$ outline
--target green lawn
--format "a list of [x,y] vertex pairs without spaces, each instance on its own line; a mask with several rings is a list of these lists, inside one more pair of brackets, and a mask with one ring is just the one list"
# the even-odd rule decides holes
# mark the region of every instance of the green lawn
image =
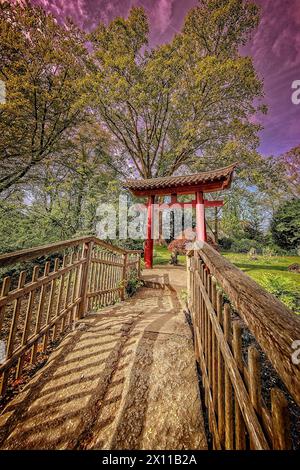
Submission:
[[[223,256],[244,272],[251,277],[266,289],[277,297],[295,312],[300,313],[300,273],[293,273],[288,271],[288,266],[295,263],[300,264],[300,256],[275,256],[269,257],[261,255],[257,255],[257,259],[251,260],[247,254],[233,253],[222,253]],[[155,246],[154,251],[154,265],[164,264],[168,264],[170,260],[170,253],[166,247]],[[185,265],[185,256],[178,256],[179,264]]]
[[232,253],[222,253],[225,258],[226,258],[240,269],[256,280],[259,283],[265,275],[278,275],[297,283],[300,287],[300,274],[287,271],[289,265],[296,263],[300,264],[300,256],[276,256],[268,257],[261,255],[257,255],[258,260],[250,260],[248,254]]
[[251,260],[247,254],[223,253],[223,256],[244,272],[251,277],[261,285],[268,291],[274,295],[284,303],[288,307],[296,313],[300,314],[300,274],[298,273],[289,272],[288,268],[290,265],[295,263],[300,264],[300,256],[275,256],[269,257],[261,255],[257,255],[255,260]]

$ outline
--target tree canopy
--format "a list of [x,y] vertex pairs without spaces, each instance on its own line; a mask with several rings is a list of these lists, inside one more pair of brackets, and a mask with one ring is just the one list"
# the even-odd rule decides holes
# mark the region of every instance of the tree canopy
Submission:
[[[145,178],[172,174],[185,165],[190,164],[213,149],[236,142],[249,153],[258,144],[257,133],[259,127],[249,119],[260,109],[254,101],[262,97],[262,83],[258,78],[250,57],[240,57],[239,46],[245,43],[258,21],[258,8],[252,3],[246,3],[241,0],[227,1],[205,1],[188,13],[182,30],[171,42],[149,50],[148,45],[149,23],[142,8],[133,8],[127,19],[117,18],[107,26],[100,24],[90,37],[94,53],[94,71],[87,78],[87,94],[101,120],[114,136],[120,147],[123,159],[134,174]],[[237,157],[232,153],[231,162]]]
[[0,158],[1,164],[0,193],[24,180],[28,173],[46,159],[50,159],[57,150],[67,132],[82,121],[85,110],[81,103],[80,81],[86,72],[88,57],[84,36],[73,24],[69,23],[64,27],[60,26],[52,15],[46,13],[41,7],[33,6],[29,3],[13,5],[5,2],[0,4],[0,77],[6,84],[6,103],[0,105]]
[[300,246],[300,199],[294,199],[285,202],[275,213],[272,220],[271,225],[271,231],[275,241],[279,246],[285,249],[295,249]]

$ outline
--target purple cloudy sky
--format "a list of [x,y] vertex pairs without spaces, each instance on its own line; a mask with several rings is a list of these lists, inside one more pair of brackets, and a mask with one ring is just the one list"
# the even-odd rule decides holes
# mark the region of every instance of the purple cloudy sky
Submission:
[[[269,107],[269,114],[261,119],[265,130],[261,134],[261,153],[278,155],[294,146],[300,144],[300,105],[293,104],[291,100],[292,89],[291,85],[294,80],[300,80],[300,0],[255,0],[262,8],[262,20],[251,42],[242,52],[252,56],[257,70],[264,80],[265,88],[266,102]],[[33,0],[34,3],[42,4],[50,11],[60,18],[67,16],[71,17],[82,27],[87,30],[91,30],[101,20],[106,22],[117,16],[126,16],[130,7],[136,5],[143,6],[150,17],[151,25],[151,44],[156,44],[170,40],[176,31],[180,29],[186,12],[199,2],[196,0]]]

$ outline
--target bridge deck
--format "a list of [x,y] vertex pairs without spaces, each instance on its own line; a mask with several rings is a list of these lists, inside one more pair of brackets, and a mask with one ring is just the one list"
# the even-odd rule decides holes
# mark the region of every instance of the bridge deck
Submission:
[[[53,352],[45,366],[7,407],[0,418],[0,449],[203,449],[207,447],[198,389],[191,333],[182,311],[177,291],[181,288],[178,278],[185,278],[185,272],[171,271],[171,278],[175,272],[175,289],[168,287],[164,289],[143,288],[131,299],[89,315],[78,323],[75,331],[67,335],[58,348]],[[154,275],[146,273],[144,277],[149,278]]]

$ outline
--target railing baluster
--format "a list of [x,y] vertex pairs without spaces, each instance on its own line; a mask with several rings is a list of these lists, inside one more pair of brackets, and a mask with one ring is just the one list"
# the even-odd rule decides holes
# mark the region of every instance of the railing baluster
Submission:
[[[11,278],[8,276],[6,277],[5,277],[2,284],[1,293],[1,298],[5,298],[7,296],[10,289],[11,282]],[[1,333],[5,311],[6,305],[4,305],[0,307],[0,333]]]
[[[46,318],[46,325],[49,325],[53,311],[55,299],[56,284],[57,280],[55,279],[51,281],[50,293],[49,296],[47,313]],[[47,350],[49,336],[49,332],[48,332],[44,335],[43,342],[43,351]],[[57,272],[59,268],[59,259],[55,257],[54,264],[53,273]]]
[[[232,386],[229,374],[225,367],[225,449],[229,450],[234,448],[234,438],[233,415],[233,393]],[[227,304],[225,304],[224,309],[224,335],[228,345],[231,345],[231,315],[230,306]]]
[[[30,333],[31,322],[32,318],[33,306],[36,294],[36,289],[30,292],[28,301],[24,327],[23,332],[21,343],[22,347],[26,344],[28,337]],[[25,356],[24,354],[19,358],[16,373],[16,379],[19,379],[22,373]],[[32,282],[35,282],[37,280],[39,272],[39,266],[34,266],[33,271],[32,278]],[[49,269],[49,262],[47,265],[47,269]]]
[[[225,448],[225,375],[224,362],[220,347],[218,347],[217,357],[218,367],[218,430],[220,438],[221,445]],[[221,292],[217,292],[217,319],[221,327],[223,326],[223,296]]]
[[[218,396],[218,381],[217,358],[217,340],[213,331],[212,329],[212,389],[214,408],[215,412],[217,412]],[[217,309],[217,290],[216,283],[215,279],[212,279],[211,287],[212,299],[212,303],[215,313]]]
[[[42,285],[41,289],[38,307],[36,318],[36,322],[34,334],[38,334],[40,330],[42,322],[42,317],[44,309],[45,298],[46,290],[46,285]],[[35,363],[38,350],[38,346],[39,342],[37,340],[33,346],[31,353],[31,360],[30,360],[32,364]],[[48,276],[49,272],[50,264],[48,261],[45,265],[44,272],[44,277]]]
[[288,403],[285,397],[283,392],[277,388],[273,388],[271,391],[271,408],[272,418],[273,450],[287,450],[291,449],[290,425],[288,409]]
[[[246,449],[246,444],[245,427],[243,418],[238,401],[239,400],[235,399],[234,409],[235,419],[235,448],[238,450],[242,450]],[[243,369],[242,346],[242,330],[241,326],[238,322],[234,322],[233,327],[233,351],[236,362],[240,372],[243,376]]]
[[[60,311],[64,290],[65,275],[63,274],[62,273],[59,279],[59,286],[57,300],[55,318],[59,317]],[[54,326],[53,331],[52,339],[54,342],[57,338],[58,331],[59,327],[58,323],[56,322]],[[66,263],[67,259],[65,254],[63,258],[62,269],[66,266]]]
[[[14,301],[14,305],[13,314],[8,340],[6,357],[9,358],[13,355],[14,349],[15,339],[20,311],[21,305],[23,298],[19,297]],[[7,383],[9,374],[9,370],[4,370],[2,377],[2,381],[0,389],[0,395],[4,395],[6,391]],[[26,271],[21,271],[18,282],[18,290],[20,290],[24,287],[26,276]]]

